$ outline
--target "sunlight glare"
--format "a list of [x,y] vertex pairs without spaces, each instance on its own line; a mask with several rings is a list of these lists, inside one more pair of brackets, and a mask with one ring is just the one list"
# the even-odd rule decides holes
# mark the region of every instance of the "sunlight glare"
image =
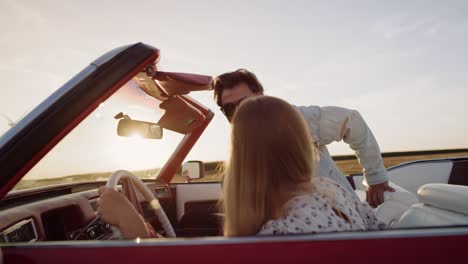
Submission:
[[128,137],[132,139],[137,139],[139,140],[144,139],[143,135],[140,134],[136,132],[134,133]]

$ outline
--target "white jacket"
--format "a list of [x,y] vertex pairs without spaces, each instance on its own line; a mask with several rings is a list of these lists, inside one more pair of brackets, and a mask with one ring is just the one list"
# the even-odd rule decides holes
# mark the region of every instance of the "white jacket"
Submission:
[[379,147],[373,134],[361,116],[358,111],[337,107],[299,106],[297,108],[303,115],[310,128],[313,139],[320,151],[320,160],[317,173],[318,176],[324,176],[332,179],[352,190],[351,186],[330,156],[326,145],[334,141],[345,141],[355,152],[358,160],[363,169],[363,173],[368,184],[372,185],[384,182],[388,180],[387,172],[384,166]]

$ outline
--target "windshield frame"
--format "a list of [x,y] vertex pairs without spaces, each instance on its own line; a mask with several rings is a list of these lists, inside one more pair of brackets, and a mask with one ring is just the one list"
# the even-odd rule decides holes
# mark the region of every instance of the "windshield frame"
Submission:
[[203,122],[199,126],[189,133],[184,136],[184,137],[168,160],[162,168],[156,177],[156,181],[158,182],[167,184],[170,183],[175,174],[182,164],[184,160],[192,148],[210,123],[214,116],[214,114],[211,110],[192,98],[186,95],[180,95],[180,98],[190,105],[194,107],[202,113],[205,117]]

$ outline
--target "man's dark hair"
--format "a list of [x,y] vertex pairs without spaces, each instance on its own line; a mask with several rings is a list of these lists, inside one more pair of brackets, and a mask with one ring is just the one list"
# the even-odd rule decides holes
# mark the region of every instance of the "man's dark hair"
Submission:
[[243,69],[239,69],[232,72],[225,73],[218,76],[213,80],[212,85],[214,92],[214,99],[218,105],[218,106],[222,107],[221,97],[222,99],[222,94],[225,89],[231,89],[238,84],[245,83],[253,93],[258,94],[263,93],[263,87],[255,75],[247,70]]

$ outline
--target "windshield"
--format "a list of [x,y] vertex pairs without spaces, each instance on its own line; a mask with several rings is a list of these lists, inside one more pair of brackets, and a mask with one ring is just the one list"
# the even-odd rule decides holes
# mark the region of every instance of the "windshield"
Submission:
[[160,101],[148,95],[140,89],[135,81],[131,80],[101,105],[85,119],[60,142],[38,163],[28,173],[16,186],[14,190],[55,185],[66,183],[73,183],[93,181],[105,181],[113,171],[123,169],[131,171],[143,179],[154,179],[161,168],[168,159],[184,135],[168,130],[164,130],[162,139],[144,139],[138,136],[130,137],[121,137],[117,135],[117,125],[119,120],[114,118],[117,114],[122,113],[133,119],[156,123],[165,112],[159,108]]

